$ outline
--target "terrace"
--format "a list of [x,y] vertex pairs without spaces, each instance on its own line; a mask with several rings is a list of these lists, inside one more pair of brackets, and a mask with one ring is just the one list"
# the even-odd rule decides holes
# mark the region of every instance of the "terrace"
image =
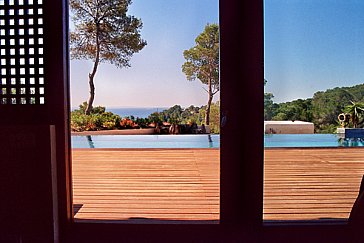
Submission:
[[[75,221],[98,221],[136,223],[218,223],[220,202],[219,173],[220,153],[219,149],[73,149],[73,175],[75,215]],[[347,220],[352,206],[357,196],[361,179],[364,172],[363,148],[297,149],[265,149],[264,192],[264,220],[269,222],[276,221],[290,221],[313,220],[318,221]]]

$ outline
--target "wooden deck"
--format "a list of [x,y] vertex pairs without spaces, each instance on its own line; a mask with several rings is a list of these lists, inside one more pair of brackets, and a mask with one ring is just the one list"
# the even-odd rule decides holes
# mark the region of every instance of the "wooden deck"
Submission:
[[131,223],[184,223],[218,223],[219,217],[219,170],[220,154],[218,149],[112,149],[108,150],[102,149],[73,149],[73,177],[74,195],[73,202],[75,206],[75,220],[106,220]]
[[361,180],[364,173],[364,148],[334,148],[330,149],[265,149],[264,192],[264,219],[267,220],[331,220],[342,219],[346,220],[349,216],[351,208],[358,194]]
[[[109,222],[146,223],[218,223],[219,217],[219,169],[220,157],[218,149],[96,149],[73,149],[73,175],[75,215],[75,220],[105,220]],[[358,192],[361,179],[364,173],[364,148],[333,149],[265,149],[264,192],[264,220],[268,221],[303,220],[324,220],[347,219]]]

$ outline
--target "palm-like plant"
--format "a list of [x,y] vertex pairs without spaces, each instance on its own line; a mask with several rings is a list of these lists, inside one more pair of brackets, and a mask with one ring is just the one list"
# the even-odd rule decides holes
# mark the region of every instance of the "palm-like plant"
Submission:
[[351,117],[352,126],[355,128],[356,128],[364,122],[364,120],[362,119],[364,112],[364,103],[350,101],[351,103],[351,105],[346,106],[344,110],[345,110],[345,112],[349,113]]

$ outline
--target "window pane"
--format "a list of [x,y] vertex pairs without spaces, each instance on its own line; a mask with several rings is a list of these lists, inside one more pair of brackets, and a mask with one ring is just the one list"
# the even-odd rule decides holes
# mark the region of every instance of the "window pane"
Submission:
[[[364,100],[363,70],[364,52],[362,43],[364,39],[362,11],[364,10],[364,4],[357,1],[277,1],[265,0],[265,7],[265,95],[264,99],[265,138],[264,221],[298,220],[317,220],[322,221],[347,220],[358,193],[361,180],[364,173],[363,126],[362,122],[364,118],[361,108]],[[352,134],[343,132],[354,128],[360,128]]]
[[[91,20],[70,11],[71,41],[71,91],[73,111],[71,115],[73,166],[73,192],[75,220],[122,221],[133,223],[219,223],[220,120],[219,39],[218,1],[200,1],[188,0],[173,2],[149,1],[134,1],[129,7],[127,14],[135,17],[133,26],[117,26],[106,17],[101,20],[101,34],[97,43],[83,34],[92,29],[93,23],[87,25],[81,24]],[[99,13],[103,11],[102,7],[97,11],[93,7],[90,12]],[[98,49],[100,63],[95,62]],[[136,31],[127,33],[136,26],[140,26]],[[89,88],[89,81],[95,85]],[[90,4],[85,4],[84,8],[89,8]],[[92,109],[87,106],[92,101]],[[89,26],[85,32],[84,26]]]

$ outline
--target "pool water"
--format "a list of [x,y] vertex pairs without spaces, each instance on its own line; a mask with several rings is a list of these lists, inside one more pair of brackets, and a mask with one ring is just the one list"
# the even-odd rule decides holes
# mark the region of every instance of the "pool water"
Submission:
[[203,134],[201,135],[105,135],[83,136],[72,136],[72,148],[220,148],[220,135],[209,135]]
[[270,134],[268,135],[264,135],[264,147],[268,148],[275,147],[364,147],[364,139],[343,139],[339,138],[337,134]]

